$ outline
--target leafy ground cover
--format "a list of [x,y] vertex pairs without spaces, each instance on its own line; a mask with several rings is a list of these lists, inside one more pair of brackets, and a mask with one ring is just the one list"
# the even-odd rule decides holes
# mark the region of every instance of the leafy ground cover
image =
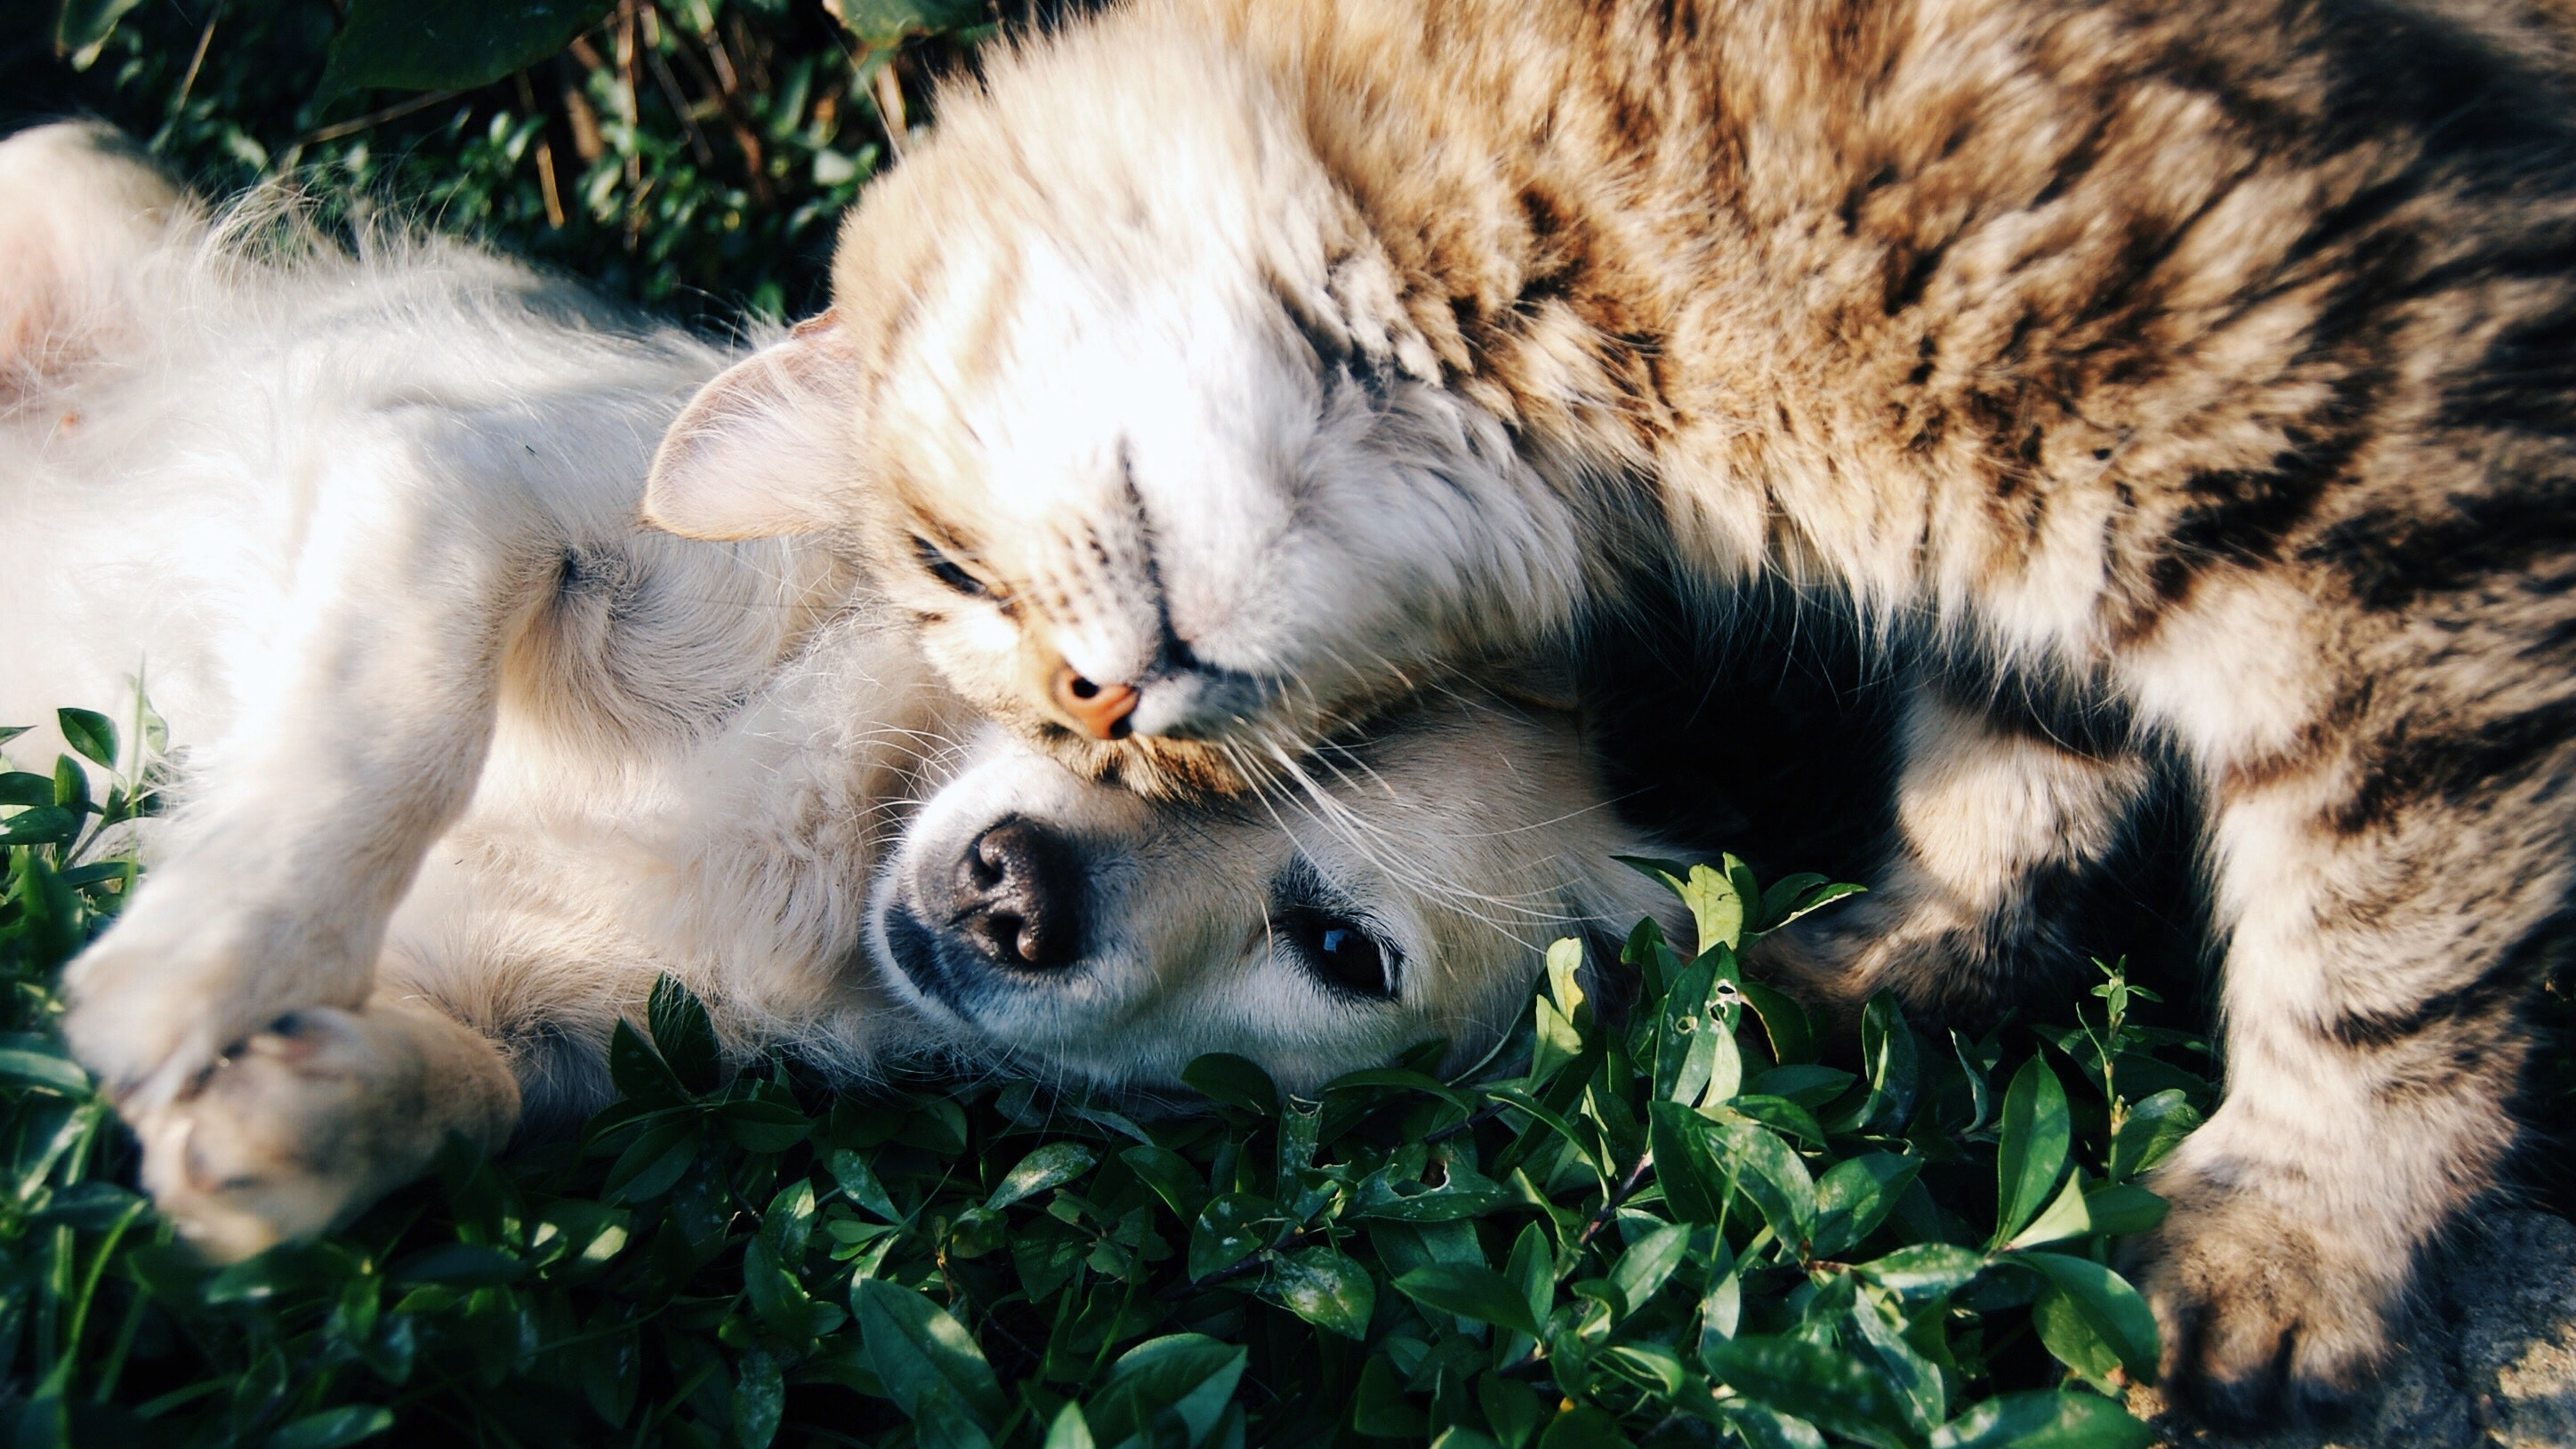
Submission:
[[[2200,1043],[2137,1019],[2154,1000],[2115,971],[2052,1022],[1974,1038],[1922,1030],[1879,1004],[1855,1044],[1826,1042],[1795,1006],[1737,971],[1733,950],[1820,894],[1817,881],[1757,889],[1741,870],[1671,870],[1719,948],[1686,963],[1644,929],[1628,945],[1644,996],[1615,1021],[1551,971],[1512,1044],[1475,1080],[1434,1080],[1428,1054],[1290,1102],[1241,1061],[1201,1062],[1208,1115],[1147,1121],[993,1082],[837,1098],[780,1060],[726,1072],[692,1003],[668,991],[616,1050],[623,1101],[573,1136],[492,1161],[462,1150],[339,1236],[215,1272],[193,1261],[133,1191],[131,1143],[53,1038],[55,972],[133,888],[118,827],[150,806],[147,722],[72,716],[64,733],[126,782],[95,801],[74,769],[0,774],[0,1431],[19,1445],[672,1444],[1178,1445],[1425,1442],[1520,1449],[1619,1444],[2125,1445],[2145,1437],[2108,1396],[2152,1360],[2152,1329],[2109,1263],[2111,1239],[2161,1211],[2136,1181],[2211,1102]],[[833,217],[922,121],[926,82],[995,30],[1060,8],[1043,0],[597,0],[517,6],[493,0],[50,0],[0,30],[0,105],[23,121],[77,110],[114,120],[215,196],[281,173],[464,231],[715,328],[818,306]],[[2576,1061],[2556,1046],[2532,1118],[2576,1103]],[[2558,987],[2543,1016],[2576,1018]]]
[[65,736],[120,781],[94,800],[78,767],[0,773],[0,984],[0,1357],[9,1391],[0,1418],[17,1444],[477,1444],[1188,1446],[1433,1442],[1460,1449],[1636,1445],[2131,1446],[2149,1437],[2113,1396],[2153,1366],[2156,1335],[2141,1299],[2108,1265],[2113,1236],[2153,1224],[2163,1204],[2136,1184],[2208,1104],[2197,1041],[2135,1019],[2151,997],[2112,969],[2066,1024],[1979,1038],[1923,1032],[1877,1001],[1844,1061],[1795,1004],[1737,969],[1742,945],[1840,891],[1811,876],[1760,887],[1742,866],[1651,864],[1688,902],[1709,950],[1686,962],[1646,923],[1626,943],[1642,999],[1614,1018],[1576,984],[1577,945],[1560,942],[1517,1032],[1480,1072],[1439,1080],[1436,1046],[1294,1100],[1241,1058],[1204,1057],[1189,1070],[1210,1111],[1144,1120],[1004,1082],[835,1097],[777,1058],[728,1071],[697,1003],[667,983],[611,1053],[623,1099],[570,1138],[492,1160],[455,1143],[431,1180],[384,1203],[344,1233],[217,1270],[198,1263],[133,1191],[130,1143],[52,1034],[58,966],[128,898],[137,870],[110,847],[154,798],[137,726],[67,711]]

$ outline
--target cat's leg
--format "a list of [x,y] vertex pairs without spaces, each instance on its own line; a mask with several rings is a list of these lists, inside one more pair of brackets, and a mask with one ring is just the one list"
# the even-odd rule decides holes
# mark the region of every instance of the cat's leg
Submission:
[[179,815],[141,891],[116,923],[68,971],[68,1034],[77,1054],[138,1119],[175,1098],[227,1051],[285,1013],[323,1005],[355,1010],[367,999],[387,917],[409,885],[423,853],[471,796],[494,732],[502,657],[510,641],[551,592],[563,530],[520,478],[462,467],[381,420],[342,442],[304,517],[278,639],[250,642],[237,723],[220,741],[193,741]]
[[1934,1018],[1975,1019],[2007,1002],[2018,979],[2082,963],[2088,944],[2069,937],[2069,909],[2090,870],[2117,845],[2150,775],[2143,759],[2123,748],[2053,729],[2031,712],[1957,698],[1933,683],[1917,681],[1907,700],[1890,852],[1866,893],[1807,919],[1757,946],[1754,963],[1835,1012],[1853,1011],[1881,988],[1892,990],[1910,1012]]
[[[2245,1416],[2278,1400],[2332,1400],[2358,1388],[2389,1350],[2388,1319],[2403,1301],[2420,1255],[2448,1219],[2487,1189],[2516,1136],[2507,1106],[2531,1047],[2522,1013],[2552,950],[2563,948],[2575,875],[2562,822],[2576,760],[2503,720],[2380,720],[2361,742],[2328,743],[2298,765],[2243,766],[2217,780],[2213,841],[2220,922],[2231,928],[2225,979],[2226,1101],[2150,1184],[2174,1205],[2166,1222],[2133,1251],[2132,1273],[2158,1314],[2169,1387],[2209,1411]],[[2381,698],[2406,692],[2382,679]]]
[[518,1119],[521,1093],[509,1067],[492,1041],[421,1001],[385,992],[358,1011],[316,1007],[288,1014],[254,1035],[177,1099],[141,1117],[135,1126],[144,1150],[142,1178],[159,1208],[199,1250],[222,1261],[243,1258],[288,1238],[308,1236],[338,1225],[426,1169],[451,1131],[492,1149],[504,1144]]

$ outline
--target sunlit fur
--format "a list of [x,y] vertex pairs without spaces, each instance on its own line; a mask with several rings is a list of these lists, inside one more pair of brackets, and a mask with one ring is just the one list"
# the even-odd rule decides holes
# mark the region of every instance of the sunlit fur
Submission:
[[[866,197],[842,237],[833,324],[801,340],[848,445],[808,479],[805,525],[855,529],[887,551],[923,538],[987,581],[976,598],[897,570],[888,595],[923,620],[927,653],[966,694],[1076,764],[1148,787],[1232,784],[1434,678],[1565,641],[1587,608],[1618,606],[1617,569],[1660,552],[1717,594],[1764,575],[1803,585],[1906,649],[1923,691],[1897,808],[1906,846],[1877,893],[1777,958],[1842,1002],[1889,985],[1922,1010],[2010,988],[1989,948],[2117,832],[2154,752],[2177,756],[2201,787],[2227,973],[2229,1100],[2158,1181],[2176,1209],[2137,1260],[2183,1392],[2219,1409],[2350,1390],[2380,1358],[2418,1251],[2493,1182],[2515,1134],[2505,1105],[2531,1051],[2520,1013],[2567,936],[2576,809],[2576,143],[2558,33],[2514,7],[2345,0],[1616,0],[1141,0],[1002,56],[942,99],[940,132]],[[1046,683],[1061,666],[1141,690],[1133,741],[1094,742],[1055,713]],[[1989,716],[2004,679],[2089,719],[2084,747]],[[654,487],[720,515],[723,480],[676,467]]]
[[[1468,1060],[1515,1018],[1551,938],[1616,932],[1667,897],[1608,857],[1654,847],[1608,817],[1572,717],[1461,692],[1303,769],[1321,777],[1273,806],[1150,807],[971,722],[839,552],[807,543],[691,543],[634,523],[647,458],[681,404],[728,356],[478,250],[373,234],[351,256],[276,199],[210,221],[96,130],[62,126],[0,142],[0,275],[52,279],[8,295],[12,391],[0,416],[0,537],[8,541],[0,721],[50,723],[57,704],[97,707],[135,735],[134,674],[172,731],[175,813],[147,831],[148,881],[68,976],[70,1038],[142,1136],[146,1185],[194,1241],[226,1257],[337,1221],[422,1169],[450,1129],[498,1146],[526,1119],[565,1119],[606,1100],[605,1043],[667,972],[696,992],[733,1059],[784,1046],[845,1081],[913,1064],[1151,1092],[1202,1049],[1240,1050],[1303,1086],[1443,1036]],[[1011,983],[973,1023],[918,1009],[868,946],[879,865],[926,808],[889,881],[918,880],[1004,813],[1038,813],[1081,842],[1082,953],[1045,981]],[[1308,962],[1269,949],[1264,915],[1291,866],[1335,889],[1405,964],[1387,1001],[1325,993]],[[11,744],[19,762],[47,767],[63,741],[49,728]]]

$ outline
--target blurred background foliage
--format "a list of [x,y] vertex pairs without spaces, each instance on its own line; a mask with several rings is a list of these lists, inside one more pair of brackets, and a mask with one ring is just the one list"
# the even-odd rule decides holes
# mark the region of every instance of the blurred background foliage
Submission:
[[701,326],[723,327],[743,315],[796,316],[821,307],[835,219],[873,173],[899,155],[940,77],[971,61],[973,48],[1009,27],[1047,24],[1064,6],[1041,0],[209,0],[0,0],[0,131],[75,114],[117,123],[207,195],[226,195],[274,175],[403,210],[440,230],[470,234]]

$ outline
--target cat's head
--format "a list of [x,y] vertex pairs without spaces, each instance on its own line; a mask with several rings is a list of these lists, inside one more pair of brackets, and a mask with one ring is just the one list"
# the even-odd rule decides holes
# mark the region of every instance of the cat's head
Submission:
[[836,532],[873,563],[887,595],[917,619],[928,654],[968,699],[1081,771],[1151,792],[1256,785],[1313,744],[1450,669],[1529,649],[1572,612],[1583,553],[1566,506],[1516,453],[1507,428],[1442,379],[1379,243],[1299,130],[1293,107],[1219,49],[1177,42],[1121,55],[1118,86],[1102,88],[1074,42],[1001,62],[985,92],[948,98],[938,133],[869,192],[840,239],[833,309],[711,383],[665,441],[647,497],[652,522],[694,537]]

